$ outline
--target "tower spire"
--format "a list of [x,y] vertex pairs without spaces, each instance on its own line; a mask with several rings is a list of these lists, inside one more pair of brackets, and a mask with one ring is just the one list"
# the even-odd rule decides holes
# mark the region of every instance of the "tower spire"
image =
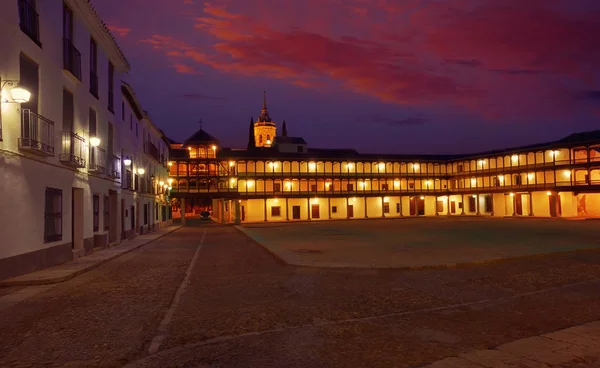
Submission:
[[287,137],[287,130],[286,121],[284,120],[283,119],[282,135],[283,137]]
[[261,112],[261,114],[259,117],[258,122],[271,122],[271,119],[269,115],[267,107],[266,94],[266,90],[264,90],[263,95],[263,104]]
[[263,105],[262,109],[266,111],[267,109],[266,94],[266,90],[264,90],[263,93]]

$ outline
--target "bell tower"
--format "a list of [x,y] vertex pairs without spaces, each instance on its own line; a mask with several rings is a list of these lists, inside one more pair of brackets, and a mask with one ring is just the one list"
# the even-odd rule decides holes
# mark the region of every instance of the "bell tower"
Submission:
[[271,119],[268,112],[267,106],[266,95],[266,91],[264,91],[263,98],[263,104],[260,116],[254,124],[254,134],[256,147],[271,147],[276,135],[276,125]]

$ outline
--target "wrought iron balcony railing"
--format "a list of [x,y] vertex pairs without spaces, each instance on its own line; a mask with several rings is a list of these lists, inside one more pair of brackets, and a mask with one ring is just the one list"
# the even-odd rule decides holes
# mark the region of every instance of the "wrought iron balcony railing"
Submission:
[[90,155],[88,167],[88,170],[98,173],[106,173],[106,151],[99,147],[90,147]]
[[54,122],[40,115],[35,113],[28,109],[21,109],[21,138],[18,139],[18,143],[19,149],[29,151],[43,155],[52,156],[54,155],[54,146],[55,142],[54,137]]
[[73,132],[69,131],[64,131],[61,133],[62,149],[60,156],[60,161],[66,164],[76,167],[83,168],[86,166],[85,151],[85,139]]
[[64,39],[63,46],[63,68],[71,73],[79,80],[81,80],[81,53],[75,47],[69,39]]
[[108,173],[107,171],[108,176],[113,178],[120,179],[121,175],[120,170],[120,158],[114,155],[111,155],[110,160],[108,167]]
[[20,23],[20,27],[23,32],[33,40],[36,44],[41,45],[40,41],[39,30],[39,16],[35,9],[35,5],[31,3],[31,0],[18,0],[18,6]]

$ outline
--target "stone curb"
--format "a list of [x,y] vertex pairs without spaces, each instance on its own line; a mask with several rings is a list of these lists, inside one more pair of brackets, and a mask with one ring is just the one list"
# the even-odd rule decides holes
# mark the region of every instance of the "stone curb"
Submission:
[[573,254],[585,252],[599,252],[600,248],[582,249],[569,250],[556,252],[541,253],[518,256],[513,256],[487,260],[479,260],[466,262],[450,263],[433,265],[411,266],[364,265],[333,262],[307,262],[296,257],[295,254],[284,255],[287,251],[278,252],[270,247],[264,245],[255,239],[241,226],[237,225],[235,228],[253,242],[259,245],[270,253],[280,262],[287,265],[310,268],[354,269],[398,270],[403,271],[438,270],[464,268],[485,265],[491,265],[516,260],[524,260],[540,258],[552,255],[560,255]]
[[139,244],[105,259],[100,260],[81,269],[74,271],[68,275],[37,280],[9,281],[11,280],[0,281],[0,287],[26,286],[45,285],[60,283],[71,279],[79,275],[89,271],[103,264],[130,252],[150,243],[183,227],[180,225],[175,228],[160,235],[155,238]]

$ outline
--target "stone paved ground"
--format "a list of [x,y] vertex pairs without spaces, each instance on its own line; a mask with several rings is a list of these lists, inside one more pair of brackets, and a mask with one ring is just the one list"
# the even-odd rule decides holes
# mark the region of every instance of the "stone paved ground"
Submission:
[[[323,269],[288,266],[232,227],[205,225],[185,228],[6,310],[0,317],[0,366],[50,365],[92,367],[115,367],[137,360],[132,366],[149,367],[420,367],[445,359],[594,321],[600,320],[600,251],[575,252],[454,269],[413,271],[385,269]],[[146,352],[166,312],[205,230],[206,238],[190,277],[190,283],[168,327],[167,337],[158,354],[148,357]],[[563,365],[568,368],[592,368],[596,363],[591,358]]]
[[340,221],[315,221],[311,222],[254,224],[242,225],[240,229],[290,264],[298,265],[328,267],[421,267],[492,260],[555,252],[600,248],[600,239],[598,235],[599,221],[564,221],[525,218],[521,219],[507,218],[446,217],[445,216],[422,218],[382,219]]

